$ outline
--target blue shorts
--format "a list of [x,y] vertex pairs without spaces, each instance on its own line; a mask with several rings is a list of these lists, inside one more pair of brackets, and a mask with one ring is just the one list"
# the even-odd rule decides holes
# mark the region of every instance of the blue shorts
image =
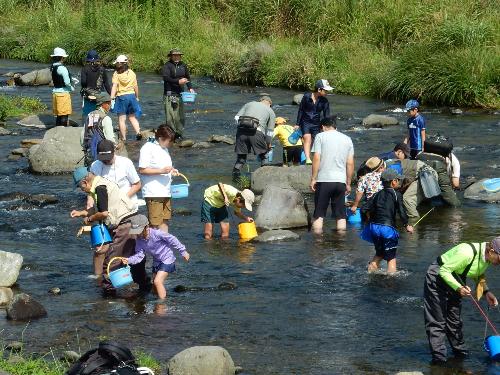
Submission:
[[124,95],[116,96],[115,100],[115,104],[112,112],[118,114],[118,115],[123,114],[129,115],[134,113],[137,118],[143,113],[135,95],[136,94],[126,94]]
[[175,263],[167,264],[160,262],[156,262],[156,260],[153,264],[152,271],[153,273],[157,273],[159,271],[163,271],[168,273],[172,273],[176,271]]
[[320,133],[321,129],[321,126],[319,125],[305,123],[300,126],[300,128],[303,134],[310,134],[312,137],[314,139],[316,135]]
[[201,222],[206,223],[219,223],[223,221],[228,218],[228,211],[226,206],[218,208],[211,206],[208,202],[204,200],[201,207]]
[[361,234],[361,238],[374,244],[376,252],[376,256],[380,257],[387,261],[394,259],[396,257],[396,253],[399,237],[399,233],[393,226],[373,223],[369,223],[364,228]]

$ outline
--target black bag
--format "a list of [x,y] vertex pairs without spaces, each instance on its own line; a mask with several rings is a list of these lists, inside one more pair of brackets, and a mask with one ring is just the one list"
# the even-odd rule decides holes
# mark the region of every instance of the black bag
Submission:
[[97,158],[97,147],[100,141],[105,139],[104,132],[102,126],[102,122],[105,116],[102,112],[96,110],[89,113],[85,122],[84,127],[83,147],[84,157],[84,165],[88,168]]
[[137,369],[137,364],[133,355],[129,349],[114,342],[100,342],[98,347],[87,352],[69,369],[67,371],[64,375],[96,375],[114,373],[112,374],[129,375],[140,375],[140,373]]
[[436,135],[428,136],[424,143],[424,152],[430,153],[437,154],[444,157],[448,157],[453,149],[453,144],[451,140],[447,137],[438,134]]
[[238,120],[238,123],[237,130],[244,134],[250,135],[254,135],[256,132],[259,125],[259,120],[256,118],[249,116],[240,116]]

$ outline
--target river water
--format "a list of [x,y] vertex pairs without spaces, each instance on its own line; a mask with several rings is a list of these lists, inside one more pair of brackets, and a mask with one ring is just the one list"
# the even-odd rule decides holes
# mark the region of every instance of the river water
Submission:
[[[195,345],[221,345],[230,352],[236,364],[241,365],[247,374],[389,374],[402,370],[444,374],[465,373],[500,374],[500,368],[489,362],[483,348],[484,321],[473,305],[466,300],[463,307],[464,331],[472,355],[462,363],[453,364],[454,369],[437,372],[431,368],[423,321],[422,285],[427,267],[440,253],[461,241],[481,241],[500,234],[500,206],[466,200],[460,209],[440,207],[420,223],[414,235],[402,233],[398,255],[399,274],[394,277],[366,274],[366,266],[374,251],[370,244],[359,239],[359,227],[350,226],[344,236],[331,231],[332,223],[327,221],[325,235],[318,237],[300,228],[300,241],[271,244],[240,244],[234,226],[229,241],[204,241],[198,213],[204,188],[219,181],[229,182],[234,156],[231,146],[219,144],[209,149],[171,149],[174,165],[191,180],[190,198],[174,201],[174,207],[193,214],[174,215],[170,229],[187,246],[192,258],[188,264],[178,257],[178,270],[167,279],[168,300],[160,305],[152,295],[144,300],[126,296],[115,299],[103,299],[91,278],[91,255],[87,240],[74,237],[80,222],[69,218],[69,210],[82,206],[83,194],[73,190],[71,175],[41,176],[29,174],[26,160],[10,163],[5,159],[23,138],[42,138],[43,130],[19,127],[10,121],[7,126],[18,134],[0,137],[0,194],[15,192],[55,194],[60,203],[39,209],[9,209],[15,202],[0,202],[0,250],[21,253],[25,259],[15,291],[28,293],[47,307],[48,317],[25,324],[0,319],[0,340],[24,340],[28,349],[41,353],[68,348],[85,350],[96,345],[100,338],[112,338],[150,353],[163,362],[182,349]],[[453,137],[456,154],[461,161],[463,176],[498,177],[500,162],[499,115],[470,111],[458,116],[437,108],[424,108],[429,133],[438,132]],[[252,88],[222,85],[207,78],[193,80],[199,94],[196,103],[187,108],[187,136],[204,142],[211,134],[235,134],[231,119],[241,106],[263,92],[271,95],[277,115],[295,119],[297,107],[290,104],[295,91],[271,88]],[[369,98],[330,95],[332,111],[340,116],[339,129],[353,138],[356,164],[373,154],[387,151],[404,136],[404,126],[381,130],[348,130],[369,113],[392,114],[404,122],[407,114],[396,111],[404,105]],[[161,77],[154,74],[138,73],[144,115],[141,121],[142,128],[153,128],[163,121]],[[3,93],[39,96],[50,107],[50,88],[46,87],[3,88]],[[223,281],[237,284],[236,290],[177,293],[172,290],[178,284],[196,287],[214,287]],[[0,59],[0,75],[10,71],[27,71],[42,68],[40,64]],[[490,287],[500,295],[500,273],[490,268],[488,275]],[[63,293],[57,297],[47,293],[51,287],[60,287]],[[494,322],[500,323],[500,312],[492,309],[490,316]],[[80,105],[79,94],[73,96],[74,109]],[[77,77],[79,69],[75,66],[71,71]]]

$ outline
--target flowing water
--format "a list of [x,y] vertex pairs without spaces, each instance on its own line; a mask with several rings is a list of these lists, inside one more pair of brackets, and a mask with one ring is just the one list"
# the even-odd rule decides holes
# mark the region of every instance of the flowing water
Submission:
[[[184,348],[195,345],[220,345],[228,349],[236,363],[245,368],[245,374],[390,374],[399,370],[432,372],[423,322],[422,286],[427,266],[442,252],[460,241],[485,240],[499,234],[500,206],[466,200],[460,209],[439,207],[420,223],[414,235],[402,233],[398,255],[399,273],[394,277],[366,274],[366,265],[375,252],[370,244],[358,238],[359,227],[350,226],[344,236],[333,232],[331,220],[327,221],[325,235],[318,237],[300,228],[300,240],[273,244],[239,243],[237,232],[232,226],[230,240],[204,241],[198,213],[204,188],[219,181],[229,182],[234,156],[232,146],[218,144],[209,149],[171,149],[174,165],[190,179],[190,198],[175,201],[173,206],[193,214],[174,215],[170,229],[187,246],[192,258],[188,264],[178,257],[178,270],[167,279],[168,298],[166,303],[157,303],[152,295],[145,300],[128,297],[103,300],[91,277],[91,255],[87,239],[74,237],[81,222],[69,218],[69,211],[83,204],[83,194],[73,190],[71,175],[41,176],[29,174],[26,160],[11,163],[5,159],[23,138],[42,138],[43,130],[7,125],[18,134],[0,137],[0,194],[15,192],[55,194],[60,203],[38,209],[10,209],[15,202],[0,202],[0,250],[21,253],[25,259],[15,291],[28,293],[47,307],[48,317],[27,324],[0,319],[0,336],[4,341],[24,339],[29,349],[44,354],[51,348],[85,349],[95,346],[99,338],[113,338],[150,353],[163,362]],[[499,114],[470,112],[457,116],[436,108],[424,108],[429,132],[440,132],[453,138],[456,154],[461,161],[463,176],[498,177],[500,160]],[[233,117],[242,105],[264,91],[272,96],[276,114],[295,120],[297,107],[290,104],[294,91],[270,88],[250,88],[218,84],[207,78],[193,80],[199,93],[196,103],[187,108],[187,135],[196,140],[205,140],[212,134],[234,134]],[[334,112],[340,115],[339,128],[353,139],[357,164],[371,155],[390,150],[405,134],[404,126],[381,130],[348,130],[369,113],[392,114],[405,123],[406,113],[397,110],[403,105],[368,98],[332,95],[328,97]],[[456,368],[439,373],[500,373],[499,368],[489,362],[483,348],[484,321],[470,301],[463,301],[464,332],[472,355]],[[153,128],[163,121],[161,76],[153,74],[138,73],[144,115],[141,121],[142,128]],[[46,87],[3,88],[6,94],[37,95],[50,106],[50,88]],[[176,293],[173,286],[214,287],[223,282],[234,282],[236,290]],[[0,73],[38,69],[44,65],[0,59]],[[488,273],[489,286],[500,295],[500,273],[492,267]],[[47,293],[51,287],[60,287],[63,293],[57,297]],[[494,322],[500,323],[500,311],[494,310],[489,313]],[[73,94],[73,105],[77,109],[80,104],[79,95]],[[77,77],[79,69],[75,67],[71,70]]]

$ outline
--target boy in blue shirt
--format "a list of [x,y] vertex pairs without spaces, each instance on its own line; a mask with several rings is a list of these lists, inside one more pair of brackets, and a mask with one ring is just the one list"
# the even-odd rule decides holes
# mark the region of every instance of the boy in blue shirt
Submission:
[[425,120],[419,112],[419,102],[416,100],[409,100],[406,104],[406,110],[410,116],[407,121],[408,135],[403,142],[409,144],[410,148],[410,159],[414,160],[419,153],[422,152],[425,140],[426,135],[425,130]]

